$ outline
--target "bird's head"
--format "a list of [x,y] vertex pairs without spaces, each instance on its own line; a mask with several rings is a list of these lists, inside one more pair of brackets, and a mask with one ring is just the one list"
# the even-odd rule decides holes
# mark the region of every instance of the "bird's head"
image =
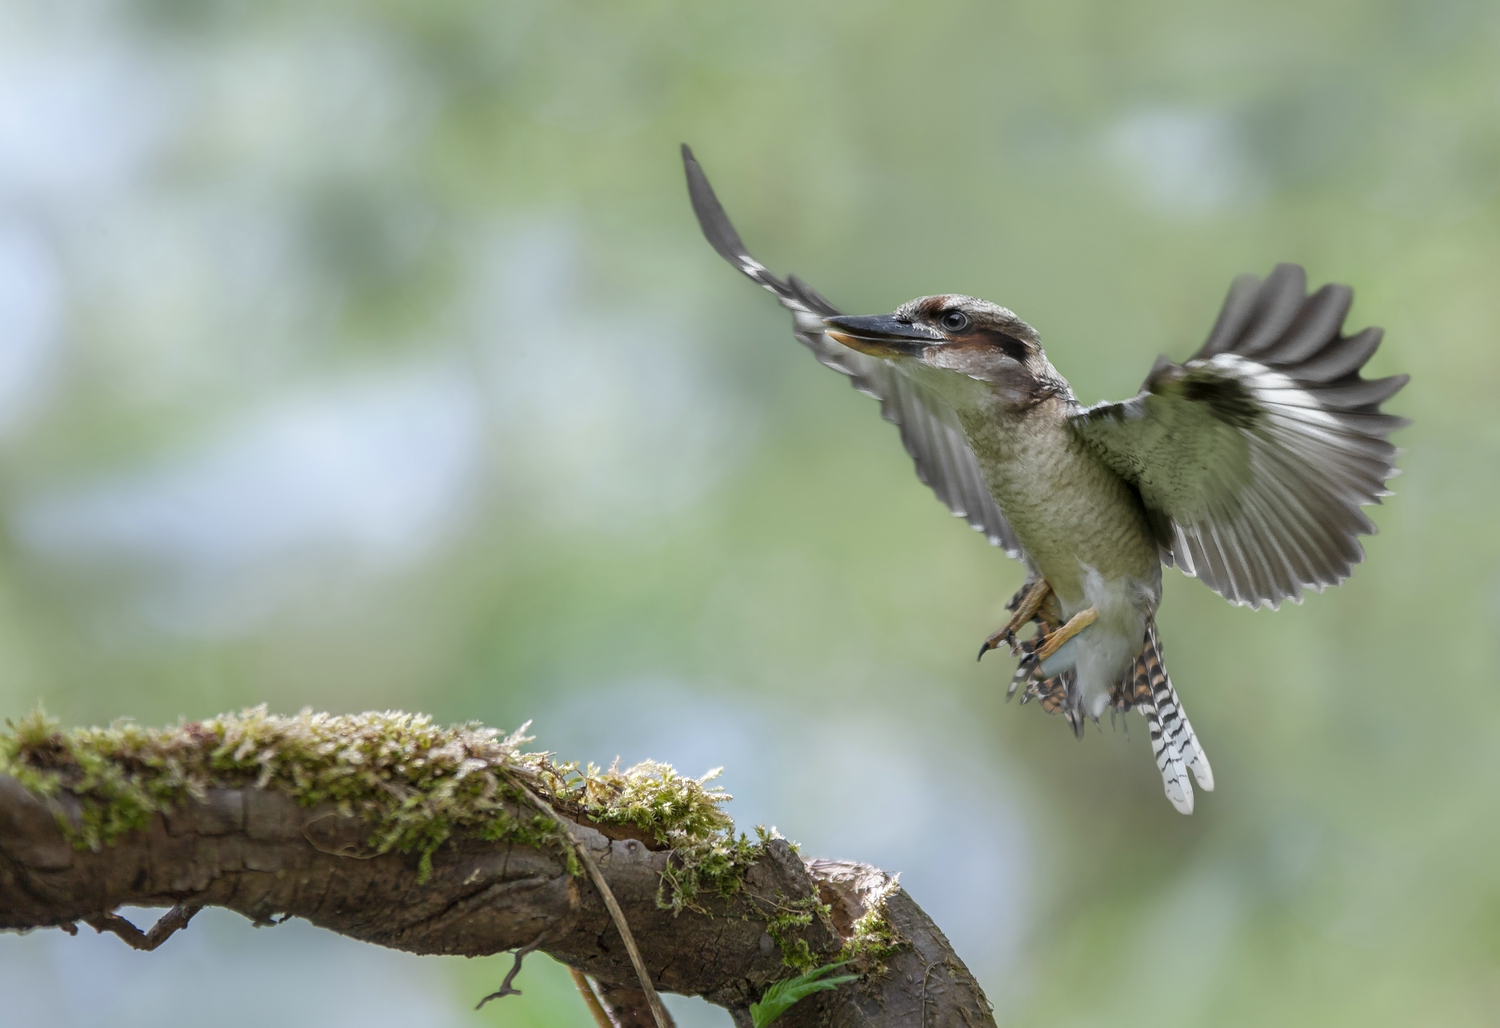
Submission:
[[883,316],[831,316],[824,320],[826,333],[839,343],[866,354],[900,362],[915,361],[930,368],[958,373],[993,385],[995,394],[1008,406],[1028,406],[1066,386],[1045,357],[1034,329],[1006,308],[982,299],[952,294],[918,298]]

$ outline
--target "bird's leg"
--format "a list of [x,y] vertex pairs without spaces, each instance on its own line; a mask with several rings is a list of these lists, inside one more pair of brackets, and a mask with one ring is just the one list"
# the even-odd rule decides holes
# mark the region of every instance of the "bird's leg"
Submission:
[[1075,614],[1069,621],[1056,631],[1048,635],[1035,652],[1037,663],[1044,662],[1066,643],[1098,618],[1098,613],[1095,607],[1088,607]]
[[1010,646],[1014,653],[1017,649],[1016,632],[1036,616],[1051,593],[1051,587],[1045,579],[1038,578],[1018,592],[1007,606],[1013,613],[1004,626],[987,638],[980,650],[977,659],[981,659],[986,653],[1004,643]]

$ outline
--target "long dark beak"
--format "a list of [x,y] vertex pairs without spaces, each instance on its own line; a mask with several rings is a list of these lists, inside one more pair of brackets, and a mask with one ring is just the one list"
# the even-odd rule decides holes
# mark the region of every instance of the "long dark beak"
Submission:
[[844,345],[873,356],[886,357],[918,354],[927,347],[944,341],[944,337],[934,329],[924,325],[897,319],[894,315],[855,316],[840,315],[823,319],[828,335]]

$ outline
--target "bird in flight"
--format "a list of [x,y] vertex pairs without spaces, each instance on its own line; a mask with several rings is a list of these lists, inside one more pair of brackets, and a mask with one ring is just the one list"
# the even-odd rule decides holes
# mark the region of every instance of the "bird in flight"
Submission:
[[[1027,568],[1027,581],[1006,607],[1012,615],[981,647],[980,656],[1004,643],[1021,659],[1008,691],[1065,717],[1077,735],[1105,712],[1142,712],[1168,800],[1184,815],[1194,810],[1193,776],[1204,791],[1213,790],[1213,773],[1164,666],[1155,615],[1161,597],[1162,565],[1176,565],[1233,603],[1258,609],[1342,582],[1365,556],[1357,538],[1376,529],[1360,508],[1386,495],[1396,450],[1385,437],[1408,422],[1379,408],[1409,380],[1405,374],[1367,381],[1359,373],[1382,339],[1381,328],[1341,333],[1353,292],[1331,283],[1308,296],[1301,266],[1278,264],[1264,280],[1248,274],[1235,279],[1205,344],[1182,365],[1160,356],[1134,398],[1084,407],[1044,353],[1036,331],[1006,307],[962,294],[919,297],[882,316],[846,316],[794,275],[781,280],[749,255],[688,146],[682,146],[690,199],[705,237],[723,259],[773,294],[792,315],[794,335],[824,364],[848,376],[855,387],[880,401],[884,418],[896,423],[919,476],[950,509]],[[1036,634],[1022,641],[1016,634],[1034,621]]]

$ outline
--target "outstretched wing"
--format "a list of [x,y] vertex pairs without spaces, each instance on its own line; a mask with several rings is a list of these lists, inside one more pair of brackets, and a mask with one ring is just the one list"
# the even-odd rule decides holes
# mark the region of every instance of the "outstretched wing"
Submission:
[[681,147],[691,202],[705,237],[726,261],[772,293],[792,314],[796,338],[813,351],[820,362],[848,376],[857,389],[881,401],[882,416],[898,425],[905,448],[914,460],[918,477],[954,512],[1013,557],[1020,557],[1020,548],[997,506],[950,406],[899,372],[892,364],[841,345],[825,333],[823,319],[841,312],[795,276],[781,281],[747,252],[687,144]]
[[1264,281],[1248,275],[1235,280],[1206,344],[1182,366],[1160,357],[1138,396],[1124,402],[1095,405],[1074,416],[1072,425],[1118,473],[1134,484],[1159,525],[1163,556],[1232,602],[1256,608],[1342,582],[1364,555],[1356,536],[1376,531],[1360,508],[1384,497],[1397,451],[1385,437],[1408,422],[1380,411],[1380,405],[1408,381],[1406,374],[1366,381],[1358,373],[1379,344],[1383,331],[1373,327],[1347,337],[1340,330],[1353,296],[1349,287],[1329,284],[1307,297],[1302,267],[1281,263]]

